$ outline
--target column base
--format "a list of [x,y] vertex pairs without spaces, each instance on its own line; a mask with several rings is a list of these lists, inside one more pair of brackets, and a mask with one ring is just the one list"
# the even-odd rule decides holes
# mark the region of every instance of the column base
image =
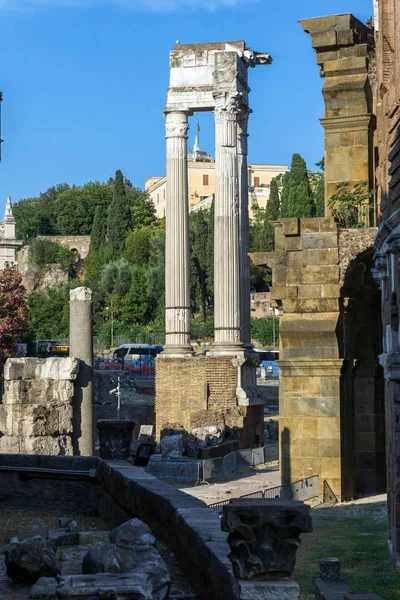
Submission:
[[299,592],[299,586],[294,580],[270,581],[239,580],[240,594],[240,600],[298,600]]
[[174,358],[191,357],[195,354],[191,345],[180,346],[176,345],[165,345],[163,352],[158,356],[161,358]]
[[233,356],[237,357],[238,354],[243,356],[246,349],[245,349],[244,345],[240,342],[234,342],[230,343],[224,342],[214,342],[211,347],[210,351],[208,353],[209,356]]

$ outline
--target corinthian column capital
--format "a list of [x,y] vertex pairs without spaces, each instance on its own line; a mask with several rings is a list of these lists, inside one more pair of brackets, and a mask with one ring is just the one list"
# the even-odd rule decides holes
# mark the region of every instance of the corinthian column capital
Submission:
[[228,96],[224,95],[216,96],[215,99],[216,102],[214,110],[216,122],[237,122],[237,117],[241,110],[241,103],[240,98],[237,94]]
[[187,132],[189,127],[188,122],[188,114],[185,112],[173,112],[171,113],[166,113],[164,116],[166,123],[165,127],[166,129],[166,139],[174,137],[183,138],[187,138]]

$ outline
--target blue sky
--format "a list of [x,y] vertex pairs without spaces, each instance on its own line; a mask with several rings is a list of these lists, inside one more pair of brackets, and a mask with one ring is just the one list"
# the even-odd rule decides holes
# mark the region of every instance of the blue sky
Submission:
[[[309,38],[297,23],[298,19],[336,13],[351,12],[365,22],[373,12],[371,0],[147,0],[0,0],[1,40],[0,89],[4,95],[2,124],[3,158],[0,168],[0,210],[4,211],[5,197],[12,194],[13,201],[37,194],[52,185],[63,182],[81,184],[90,180],[106,180],[119,168],[137,186],[142,187],[147,176],[165,174],[165,152],[163,110],[168,79],[169,52],[177,39],[184,43],[244,39],[252,49],[269,52],[275,61],[270,65],[250,70],[251,104],[254,111],[250,121],[249,162],[288,164],[294,151],[304,156],[310,169],[323,155],[323,132],[318,119],[323,116],[322,85]],[[213,154],[214,136],[212,114],[201,114],[201,148]],[[189,145],[193,143],[197,116],[191,120]]]

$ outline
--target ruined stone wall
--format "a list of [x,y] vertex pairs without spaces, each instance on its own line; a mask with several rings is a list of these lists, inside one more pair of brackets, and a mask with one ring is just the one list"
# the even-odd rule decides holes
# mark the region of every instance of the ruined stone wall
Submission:
[[379,292],[371,277],[373,229],[340,230],[332,218],[300,219],[281,219],[275,230],[275,252],[252,254],[254,264],[271,266],[273,279],[271,295],[280,309],[280,435],[283,484],[316,474],[320,476],[321,490],[325,479],[338,497],[348,499],[372,490],[383,490],[381,476],[384,454],[382,399],[377,359],[380,349]]
[[4,369],[4,389],[3,402],[0,406],[0,453],[12,453],[54,455],[72,455],[74,444],[73,421],[73,401],[75,393],[75,382],[78,370],[78,360],[71,358],[52,358],[46,359],[26,358],[8,359]]
[[380,362],[384,368],[385,382],[385,414],[386,422],[389,531],[389,538],[393,553],[394,561],[399,565],[400,557],[400,450],[399,433],[400,411],[400,350],[399,327],[400,295],[400,110],[400,10],[399,3],[393,0],[378,0],[375,16],[377,79],[377,130],[376,143],[377,165],[376,176],[382,219],[375,243],[375,276],[381,288],[382,297],[383,346]]
[[240,430],[240,446],[244,448],[263,443],[263,403],[253,406],[239,406],[237,397],[238,379],[238,368],[233,357],[225,356],[207,356],[188,358],[167,358],[160,357],[156,359],[156,434],[158,439],[165,424],[171,423],[182,426],[188,432],[197,427],[216,425],[220,427]]
[[43,235],[38,238],[49,241],[55,243],[57,243],[70,250],[76,250],[80,259],[83,260],[87,257],[89,251],[90,245],[90,236],[61,236]]

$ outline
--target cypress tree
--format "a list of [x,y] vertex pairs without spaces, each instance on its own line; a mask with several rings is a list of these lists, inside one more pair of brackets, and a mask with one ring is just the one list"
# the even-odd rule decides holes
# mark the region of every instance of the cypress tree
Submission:
[[127,233],[131,225],[131,214],[129,201],[126,195],[122,173],[119,169],[115,174],[113,200],[110,204],[108,222],[108,243],[113,257],[117,258],[122,255],[125,247],[125,242]]
[[274,250],[274,228],[270,222],[279,219],[280,207],[280,201],[278,188],[276,180],[272,179],[270,186],[270,194],[265,212],[263,227],[261,232],[259,246],[260,244],[260,251],[264,251],[266,252]]
[[283,176],[282,181],[281,204],[280,217],[285,218],[291,216],[289,213],[289,209],[288,200],[289,196],[290,176],[290,171],[287,171]]
[[91,232],[90,251],[94,252],[98,252],[103,241],[103,225],[101,217],[101,211],[100,206],[97,206],[95,212],[93,224]]
[[316,217],[325,217],[325,190],[324,175],[321,173],[318,180],[316,189],[315,194],[315,207]]
[[303,158],[298,154],[293,154],[288,188],[287,205],[287,217],[315,217],[315,206],[308,175],[306,164]]

